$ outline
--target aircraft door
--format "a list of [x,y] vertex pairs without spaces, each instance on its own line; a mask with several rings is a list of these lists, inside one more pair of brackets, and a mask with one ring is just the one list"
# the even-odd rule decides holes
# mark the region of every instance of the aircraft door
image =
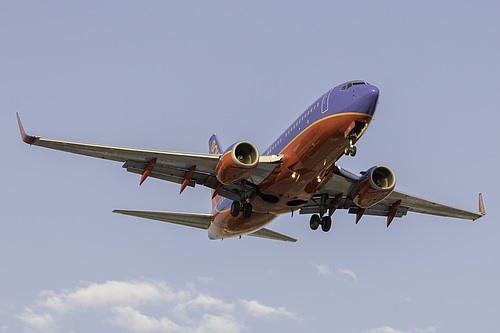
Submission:
[[330,95],[333,90],[332,88],[330,91],[329,91],[323,96],[321,104],[321,111],[322,113],[326,113],[328,111],[329,107],[329,99]]

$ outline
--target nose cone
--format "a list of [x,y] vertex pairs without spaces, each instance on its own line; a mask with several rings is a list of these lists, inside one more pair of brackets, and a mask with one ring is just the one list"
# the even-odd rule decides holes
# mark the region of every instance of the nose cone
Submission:
[[375,110],[377,105],[379,94],[379,89],[372,85],[365,85],[363,86],[359,86],[355,88],[354,95],[354,99],[353,101],[356,111],[371,115],[375,114]]

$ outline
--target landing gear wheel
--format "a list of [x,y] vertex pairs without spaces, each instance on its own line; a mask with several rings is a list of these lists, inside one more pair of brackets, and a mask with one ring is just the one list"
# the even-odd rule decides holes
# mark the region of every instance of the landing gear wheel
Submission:
[[322,229],[324,232],[328,232],[330,230],[332,222],[330,217],[328,216],[324,216],[321,220]]
[[238,216],[239,213],[241,208],[240,202],[234,200],[231,206],[230,212],[231,216],[235,217]]
[[242,205],[243,209],[243,217],[246,219],[250,218],[252,211],[252,205],[249,203],[244,203],[246,204]]
[[310,227],[312,230],[316,230],[319,227],[320,223],[320,219],[319,215],[315,214],[311,216],[310,221]]
[[349,145],[345,148],[344,153],[346,156],[350,155],[354,157],[356,155],[357,149],[353,144],[352,139],[349,139]]

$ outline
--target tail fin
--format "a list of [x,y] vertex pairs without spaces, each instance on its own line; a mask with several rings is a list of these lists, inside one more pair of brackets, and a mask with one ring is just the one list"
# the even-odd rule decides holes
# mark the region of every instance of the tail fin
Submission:
[[219,141],[216,134],[214,134],[210,137],[209,142],[209,153],[212,154],[222,154],[223,151]]
[[[209,142],[209,153],[211,154],[215,154],[219,155],[223,153],[222,146],[221,146],[216,134],[214,134],[210,137]],[[218,195],[214,196],[213,197],[214,191],[214,190],[211,191],[212,199],[212,209],[214,209],[218,202],[222,197]]]

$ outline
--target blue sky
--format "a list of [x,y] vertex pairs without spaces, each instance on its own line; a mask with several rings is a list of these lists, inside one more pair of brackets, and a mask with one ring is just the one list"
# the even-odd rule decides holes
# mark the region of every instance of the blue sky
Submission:
[[[500,162],[498,148],[500,52],[498,41],[500,5],[496,2],[429,1],[415,2],[391,1],[364,2],[234,1],[192,2],[150,1],[66,2],[0,2],[0,114],[3,184],[0,188],[2,203],[0,242],[0,332],[179,332],[330,331],[352,333],[459,333],[496,331],[499,306],[498,182],[494,175]],[[19,111],[28,133],[56,139],[145,148],[206,153],[208,137],[216,131],[223,146],[247,139],[263,151],[308,105],[333,86],[352,79],[364,79],[380,88],[381,96],[375,118],[359,144],[356,158],[342,158],[338,164],[355,173],[381,163],[395,171],[399,190],[469,210],[477,210],[477,194],[483,191],[488,215],[476,223],[409,213],[386,228],[384,219],[366,216],[355,226],[353,215],[337,211],[331,232],[310,231],[307,216],[280,216],[269,228],[299,239],[295,244],[257,239],[210,241],[202,231],[112,214],[112,209],[145,209],[204,213],[210,211],[210,190],[197,187],[178,195],[179,186],[150,178],[139,188],[139,177],[122,169],[121,164],[27,146],[20,140],[14,113]]]

